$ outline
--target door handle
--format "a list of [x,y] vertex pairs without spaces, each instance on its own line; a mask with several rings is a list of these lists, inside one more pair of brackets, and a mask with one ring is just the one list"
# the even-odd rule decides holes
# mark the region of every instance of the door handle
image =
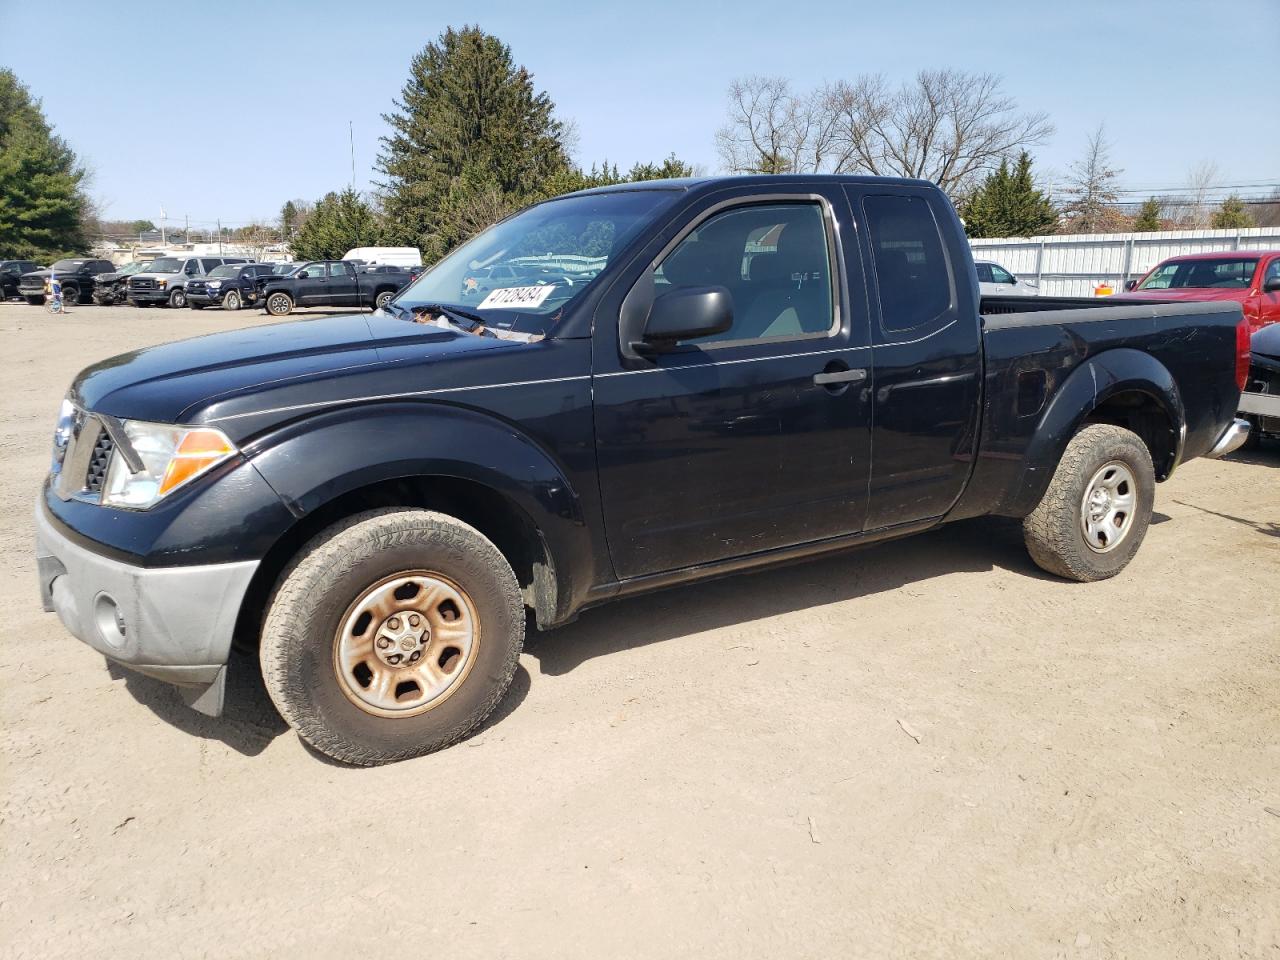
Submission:
[[867,378],[867,369],[855,368],[823,372],[816,374],[813,379],[815,385],[824,386],[847,383],[860,382]]

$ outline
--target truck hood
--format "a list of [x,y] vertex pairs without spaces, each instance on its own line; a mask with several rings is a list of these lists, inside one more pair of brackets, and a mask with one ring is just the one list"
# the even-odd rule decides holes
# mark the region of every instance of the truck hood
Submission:
[[132,275],[130,279],[137,278],[164,279],[168,280],[186,275],[181,272],[165,273],[147,272],[137,273]]
[[[348,314],[271,324],[173,342],[118,355],[88,367],[77,376],[70,393],[71,399],[85,409],[118,417],[163,422],[203,422],[303,400],[307,404],[388,392],[386,372],[390,370],[403,390],[406,366],[489,350],[525,346],[382,316]],[[415,373],[411,378],[415,386],[437,378]]]

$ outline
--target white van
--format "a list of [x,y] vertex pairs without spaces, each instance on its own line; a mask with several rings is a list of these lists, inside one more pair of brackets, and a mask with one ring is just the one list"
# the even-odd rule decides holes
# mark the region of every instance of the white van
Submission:
[[343,260],[358,260],[369,266],[378,265],[389,265],[407,267],[420,267],[422,263],[421,253],[417,248],[409,247],[361,247],[351,249],[343,256]]

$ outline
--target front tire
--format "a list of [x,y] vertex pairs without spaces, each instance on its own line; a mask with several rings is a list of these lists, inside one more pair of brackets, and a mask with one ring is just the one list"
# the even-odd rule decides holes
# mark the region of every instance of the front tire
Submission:
[[1023,521],[1024,539],[1033,561],[1047,572],[1082,583],[1113,577],[1125,568],[1139,548],[1149,525],[1154,501],[1155,475],[1148,448],[1136,434],[1124,428],[1103,423],[1086,426],[1071,440],[1040,503]]
[[170,308],[180,309],[187,306],[187,301],[184,290],[180,289],[175,289],[169,293],[167,304]]
[[222,303],[223,310],[234,311],[241,309],[241,301],[239,291],[232,290],[225,293]]
[[361,513],[330,527],[308,543],[281,576],[263,624],[260,657],[265,685],[279,712],[304,740],[326,755],[354,765],[371,766],[419,756],[451,745],[475,730],[498,704],[512,680],[524,639],[525,613],[517,579],[505,558],[478,530],[442,513],[392,508]]
[[293,303],[292,299],[288,294],[280,292],[275,292],[268,296],[264,305],[266,312],[272,316],[281,317],[289,315],[293,308]]

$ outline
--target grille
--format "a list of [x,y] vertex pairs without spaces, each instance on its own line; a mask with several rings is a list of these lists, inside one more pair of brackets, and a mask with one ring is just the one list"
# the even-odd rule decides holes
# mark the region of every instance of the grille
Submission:
[[130,286],[134,289],[153,289],[155,286],[155,281],[150,278],[140,278],[136,277],[130,279]]
[[205,282],[193,281],[187,284],[187,289],[188,293],[203,293],[205,290]]
[[92,493],[101,493],[114,447],[114,443],[104,430],[99,435],[93,449],[86,475],[85,484],[85,490]]

